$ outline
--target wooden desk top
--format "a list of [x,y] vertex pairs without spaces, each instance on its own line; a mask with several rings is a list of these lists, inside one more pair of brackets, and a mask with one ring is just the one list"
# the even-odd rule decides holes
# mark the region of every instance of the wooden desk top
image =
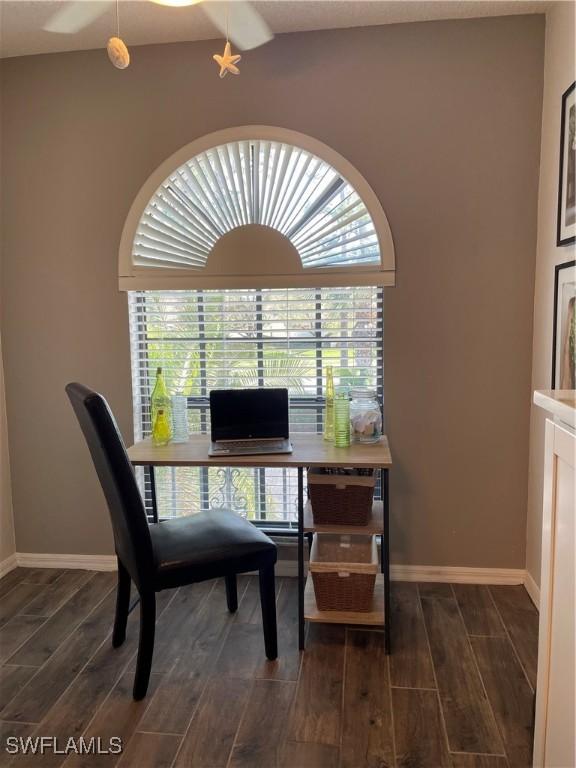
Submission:
[[353,443],[349,448],[336,448],[333,443],[324,441],[322,435],[296,433],[290,437],[294,449],[292,454],[277,454],[209,457],[208,452],[210,440],[208,435],[193,434],[186,443],[171,443],[165,446],[154,446],[150,439],[139,441],[128,449],[128,455],[133,465],[171,466],[289,467],[293,468],[315,466],[328,467],[387,468],[393,465],[387,438],[383,437],[378,443],[368,444]]

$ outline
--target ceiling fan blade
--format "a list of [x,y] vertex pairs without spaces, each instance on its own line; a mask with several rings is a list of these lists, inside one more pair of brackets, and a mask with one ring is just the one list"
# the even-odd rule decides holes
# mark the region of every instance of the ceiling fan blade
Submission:
[[79,0],[74,2],[68,3],[54,14],[47,22],[43,29],[49,32],[64,34],[74,34],[90,24],[102,15],[109,10],[109,2],[94,2]]
[[213,23],[223,35],[227,34],[232,42],[240,49],[247,50],[255,48],[268,42],[273,38],[273,34],[262,17],[247,0],[234,0],[230,2],[220,2],[216,0],[205,0],[200,6]]

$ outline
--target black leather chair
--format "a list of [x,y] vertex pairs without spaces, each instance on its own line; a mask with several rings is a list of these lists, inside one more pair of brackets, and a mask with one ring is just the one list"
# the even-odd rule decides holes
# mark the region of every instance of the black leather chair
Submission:
[[155,592],[218,577],[225,578],[228,609],[233,613],[237,608],[236,574],[258,570],[266,657],[271,660],[277,658],[277,642],[274,569],[277,557],[276,546],[264,533],[232,511],[218,509],[149,525],[141,497],[121,435],[107,403],[102,396],[78,383],[70,383],[65,388],[83,432],[106,498],[111,518],[118,564],[118,588],[112,643],[115,648],[124,643],[129,609],[130,587],[133,580],[140,597],[140,633],[133,696],[138,700],[146,696],[153,656],[156,613]]

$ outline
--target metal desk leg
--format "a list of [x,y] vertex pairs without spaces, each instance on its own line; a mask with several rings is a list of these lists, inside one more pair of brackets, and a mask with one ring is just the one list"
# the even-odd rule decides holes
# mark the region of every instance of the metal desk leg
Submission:
[[149,465],[150,488],[152,507],[152,514],[154,523],[158,523],[158,512],[156,492],[155,474],[154,465]]
[[391,650],[391,633],[390,588],[390,561],[389,538],[389,473],[388,469],[382,469],[380,475],[380,484],[381,496],[383,503],[383,534],[381,538],[381,567],[384,578],[384,603],[385,625],[384,631],[385,635],[385,650],[386,654],[390,654]]
[[304,590],[305,586],[304,575],[304,519],[303,521],[304,512],[303,467],[298,467],[298,594],[299,594],[298,607],[299,650],[304,650],[305,646],[305,630],[304,607]]

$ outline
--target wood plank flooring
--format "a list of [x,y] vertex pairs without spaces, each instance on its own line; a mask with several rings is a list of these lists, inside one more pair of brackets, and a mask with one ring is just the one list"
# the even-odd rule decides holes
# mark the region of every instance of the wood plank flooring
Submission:
[[[316,624],[308,626],[306,653],[297,650],[297,587],[295,579],[277,579],[279,660],[268,663],[264,655],[256,578],[239,577],[239,608],[236,614],[227,613],[223,581],[194,585],[158,595],[156,647],[149,693],[143,702],[133,702],[131,695],[138,635],[138,608],[129,617],[126,643],[114,651],[110,641],[115,598],[115,574],[18,568],[0,579],[0,762],[4,766],[90,768],[101,766],[124,768],[529,768],[531,755],[538,616],[523,587],[401,583],[392,584],[393,654],[386,658],[381,630]],[[122,738],[122,753],[97,755],[58,754],[51,750],[41,756],[15,756],[6,754],[7,737],[54,736],[61,747],[69,737],[100,738],[104,747],[113,735]]]

